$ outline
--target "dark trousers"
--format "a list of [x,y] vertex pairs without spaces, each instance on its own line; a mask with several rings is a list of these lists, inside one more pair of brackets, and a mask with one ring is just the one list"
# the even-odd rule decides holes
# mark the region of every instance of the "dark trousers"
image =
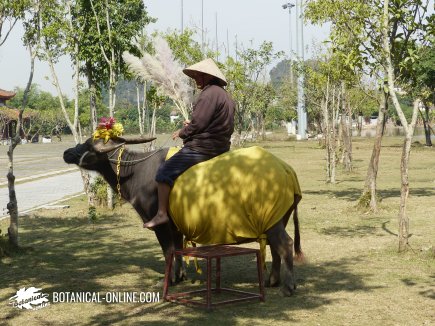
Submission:
[[166,183],[172,187],[177,177],[179,176],[189,168],[192,166],[204,161],[210,160],[213,156],[202,154],[192,150],[184,146],[180,151],[173,155],[172,157],[161,164],[157,172],[155,180],[160,183]]

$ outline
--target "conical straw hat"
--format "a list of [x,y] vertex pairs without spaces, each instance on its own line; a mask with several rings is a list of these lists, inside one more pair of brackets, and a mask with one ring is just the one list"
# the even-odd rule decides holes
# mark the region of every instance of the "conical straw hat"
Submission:
[[220,81],[220,85],[224,86],[228,85],[225,77],[216,64],[211,58],[208,58],[193,65],[184,69],[183,72],[188,76],[192,78],[194,78],[200,74],[207,74],[215,77],[219,79]]

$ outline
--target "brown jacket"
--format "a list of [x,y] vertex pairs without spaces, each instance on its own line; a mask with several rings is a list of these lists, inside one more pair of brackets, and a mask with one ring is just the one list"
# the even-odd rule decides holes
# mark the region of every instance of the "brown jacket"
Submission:
[[192,116],[190,124],[181,129],[179,135],[183,140],[184,146],[200,153],[215,156],[223,153],[229,150],[230,146],[230,139],[234,129],[234,119],[235,103],[228,94],[222,87],[215,85],[207,85],[200,94],[193,108]]

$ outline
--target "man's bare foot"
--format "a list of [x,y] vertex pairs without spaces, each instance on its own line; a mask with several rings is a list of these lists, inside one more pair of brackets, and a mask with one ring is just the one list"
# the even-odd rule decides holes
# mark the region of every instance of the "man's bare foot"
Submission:
[[169,218],[167,214],[164,213],[159,211],[156,215],[156,216],[146,223],[144,223],[143,227],[146,228],[152,228],[161,224],[163,224],[169,222]]

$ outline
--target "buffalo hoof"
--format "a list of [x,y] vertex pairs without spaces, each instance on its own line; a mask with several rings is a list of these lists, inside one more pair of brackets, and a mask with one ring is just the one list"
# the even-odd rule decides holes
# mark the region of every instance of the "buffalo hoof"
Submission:
[[280,280],[273,277],[268,278],[270,279],[265,280],[264,284],[266,288],[267,287],[278,287],[280,284]]
[[175,284],[177,284],[187,280],[188,279],[186,274],[184,273],[180,274],[182,275],[176,275],[175,278]]
[[286,297],[290,297],[291,296],[295,293],[296,286],[295,285],[292,287],[284,286],[283,285],[280,289],[281,294]]

